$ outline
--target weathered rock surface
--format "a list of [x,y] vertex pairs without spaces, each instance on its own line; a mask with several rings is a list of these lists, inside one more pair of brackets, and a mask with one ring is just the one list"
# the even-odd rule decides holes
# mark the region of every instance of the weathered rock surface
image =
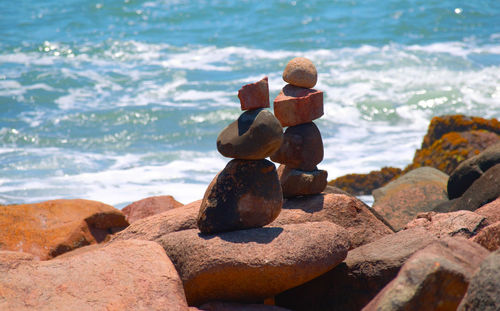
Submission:
[[387,284],[396,276],[400,268],[408,258],[416,252],[432,243],[436,238],[425,230],[416,228],[385,236],[373,242],[359,247],[350,251],[343,263],[326,273],[309,282],[284,292],[275,297],[276,304],[294,310],[357,311],[363,307]]
[[288,84],[282,90],[278,96],[274,99],[274,113],[276,117],[280,122],[283,127],[289,126],[293,126],[305,123],[309,123],[323,115],[323,92],[313,89],[308,89],[295,86]]
[[324,154],[322,138],[319,130],[313,122],[302,124],[295,126],[289,127],[285,130],[283,142],[279,150],[271,156],[271,160],[278,163],[284,164],[288,167],[306,171],[312,171],[316,169],[316,165],[320,163],[323,159]]
[[315,86],[317,81],[317,71],[313,63],[309,59],[302,57],[297,57],[289,61],[283,73],[283,80],[288,83],[300,87],[307,88],[311,88]]
[[371,195],[372,191],[385,185],[401,175],[402,171],[401,169],[392,167],[384,167],[380,170],[371,172],[367,174],[348,174],[337,178],[328,182],[328,185],[337,187],[353,195]]
[[458,198],[466,191],[475,180],[482,176],[483,173],[495,165],[500,163],[500,142],[489,147],[478,155],[461,162],[456,169],[452,172],[448,181],[448,195],[450,199]]
[[201,305],[198,310],[209,311],[288,311],[288,309],[283,308],[275,306],[259,304],[243,304],[239,303],[219,302],[212,302]]
[[3,260],[2,251],[0,255],[0,310],[10,311],[29,310],[171,310],[188,310],[181,281],[173,265],[160,246],[152,242],[132,240],[119,242],[80,255],[47,261]]
[[111,238],[111,241],[126,240],[133,239],[154,241],[155,240],[163,235],[178,231],[198,228],[196,223],[202,200],[198,200],[177,208],[152,216],[136,221],[124,230],[118,233]]
[[477,310],[486,311],[495,311],[500,310],[500,250],[489,255],[482,263],[471,279],[467,292],[458,309],[460,311],[473,311]]
[[349,246],[348,235],[344,229],[330,222],[319,222],[317,223],[293,224],[280,227],[268,227],[234,231],[210,235],[200,234],[198,230],[185,230],[165,235],[158,240],[176,267],[183,282],[187,300],[190,305],[198,305],[213,301],[255,302],[275,295],[287,289],[304,283],[330,270],[345,258]]
[[354,197],[340,194],[320,194],[303,197],[287,199],[284,201],[282,211],[276,220],[270,225],[275,226],[279,226],[287,224],[293,224],[310,222],[329,221],[345,228],[350,235],[351,247],[355,248],[379,239],[389,234],[393,233],[389,228],[372,214],[366,204]]
[[270,111],[263,109],[256,109],[243,112],[238,119],[230,124],[224,129],[220,133],[217,139],[217,149],[223,156],[237,159],[256,160],[263,159],[272,155],[280,148],[283,138],[283,130],[280,123]]
[[415,254],[403,265],[396,278],[392,281],[363,309],[364,311],[375,310],[456,310],[466,290],[474,271],[480,264],[482,260],[488,256],[489,252],[480,246],[470,241],[460,238],[444,238],[433,243]]
[[500,164],[496,164],[496,165],[487,170],[482,176],[475,180],[472,184],[464,193],[461,197],[455,200],[450,209],[451,211],[462,210],[469,210],[473,211],[490,202],[494,201],[500,197]]
[[322,192],[327,187],[327,171],[321,170],[306,171],[290,168],[284,165],[280,165],[277,172],[284,196],[286,198],[305,195],[318,194]]
[[487,225],[486,218],[471,211],[455,211],[457,212],[443,213],[428,212],[417,215],[417,218],[407,224],[404,229],[407,229],[421,227],[427,230],[439,238],[449,236],[456,237],[469,238],[475,235],[483,228]]
[[483,216],[487,219],[489,223],[493,223],[499,221],[500,221],[500,198],[497,198],[497,199],[489,203],[482,206],[473,212],[475,212],[475,213]]
[[489,120],[477,117],[472,117],[461,115],[448,115],[444,116],[436,117],[432,119],[420,149],[416,151],[413,161],[404,171],[408,171],[423,166],[429,166],[434,167],[450,175],[458,165],[462,161],[478,154],[489,146],[500,141],[500,122],[494,118]]
[[122,211],[125,215],[128,222],[132,223],[140,219],[164,212],[171,209],[182,206],[183,204],[175,200],[175,198],[169,195],[163,196],[156,196],[143,199],[132,203],[123,208]]
[[129,225],[122,212],[108,205],[94,201],[75,199],[73,200],[55,200],[32,204],[5,206],[0,206],[0,250],[10,250],[31,253],[36,257],[43,260],[51,258],[79,247],[104,241],[107,236],[120,230]]
[[213,180],[206,190],[200,209],[197,222],[198,227],[202,233],[212,233],[258,227],[263,226],[273,221],[281,211],[283,196],[277,173],[274,164],[267,160],[256,160],[252,161],[235,159],[229,162],[226,166]]
[[269,108],[270,106],[269,96],[268,77],[265,77],[258,82],[245,85],[238,91],[238,97],[240,101],[241,106],[241,110],[251,110],[261,108]]
[[472,241],[479,244],[490,251],[494,251],[500,248],[500,221],[487,226],[480,231],[477,235],[472,238]]
[[386,220],[396,231],[400,230],[420,212],[424,212],[431,211],[435,205],[448,200],[446,192],[446,188],[448,176],[436,169],[429,167],[420,167],[400,177],[383,187],[373,191],[374,203],[372,208]]

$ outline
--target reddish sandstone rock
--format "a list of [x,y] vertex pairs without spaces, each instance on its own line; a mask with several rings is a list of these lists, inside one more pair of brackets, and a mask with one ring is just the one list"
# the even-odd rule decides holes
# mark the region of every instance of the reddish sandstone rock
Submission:
[[414,170],[402,176],[383,187],[373,191],[374,201],[372,209],[382,216],[396,231],[400,230],[419,213],[430,211],[438,204],[447,200],[446,188],[448,176],[445,174],[433,168],[427,167],[422,167]]
[[274,99],[274,113],[276,117],[280,122],[283,127],[299,125],[299,124],[308,123],[322,116],[323,114],[323,92],[313,89],[309,89],[298,87],[288,84],[282,90],[278,96]]
[[238,97],[240,101],[242,111],[249,110],[261,108],[269,108],[270,106],[269,96],[268,77],[265,77],[258,82],[245,85],[238,91]]
[[446,115],[448,116],[434,117],[431,121],[426,135],[424,138],[421,148],[416,151],[413,161],[405,170],[406,172],[418,167],[425,166],[432,166],[450,175],[460,162],[478,154],[489,146],[494,144],[500,141],[500,122],[495,119],[488,120],[477,117],[469,117],[462,115]]
[[187,300],[190,305],[198,305],[212,301],[255,302],[275,295],[285,290],[306,282],[324,273],[337,265],[346,257],[349,246],[348,235],[343,228],[329,222],[318,222],[314,223],[292,224],[279,227],[267,227],[233,231],[211,235],[200,234],[198,230],[185,230],[165,235],[158,240],[176,267],[183,282]]
[[449,236],[456,237],[469,238],[475,235],[483,228],[487,225],[486,218],[471,211],[456,211],[458,212],[442,213],[428,212],[419,214],[416,219],[408,223],[404,228],[407,229],[418,227],[422,227],[439,238]]
[[271,160],[278,163],[284,164],[288,167],[306,171],[312,171],[316,169],[316,165],[320,163],[323,159],[324,154],[322,138],[319,130],[313,122],[302,124],[289,127],[285,130],[283,142],[279,150],[271,156]]
[[451,174],[447,185],[449,199],[459,198],[470,186],[475,180],[482,176],[483,173],[495,165],[500,163],[500,142],[489,147],[478,155],[461,162],[455,170]]
[[277,219],[269,225],[278,226],[289,224],[323,221],[329,221],[346,228],[350,235],[351,247],[355,248],[379,239],[384,236],[393,233],[389,228],[372,214],[367,206],[361,201],[355,197],[339,194],[320,194],[297,198],[285,199],[281,213]]
[[163,235],[178,231],[197,228],[196,223],[202,200],[198,200],[177,208],[146,218],[136,221],[124,230],[118,233],[111,238],[111,241],[126,240],[133,239],[154,241]]
[[480,178],[476,179],[468,189],[464,193],[461,197],[457,199],[451,204],[450,211],[465,210],[469,210],[473,211],[490,202],[494,201],[500,197],[500,163],[487,170]]
[[283,73],[283,80],[288,83],[295,86],[306,88],[311,88],[315,86],[317,81],[317,71],[313,63],[309,59],[302,57],[297,57],[289,61]]
[[166,195],[164,196],[156,196],[147,198],[134,202],[122,209],[122,211],[125,215],[128,222],[132,223],[140,219],[164,212],[166,211],[184,205],[177,201],[170,195]]
[[477,243],[489,250],[494,251],[500,248],[500,221],[492,224],[482,229],[476,236],[471,239],[472,241]]
[[202,233],[211,233],[251,228],[263,226],[273,221],[280,213],[283,200],[283,195],[274,164],[266,160],[240,160],[236,159],[229,162],[226,166],[213,180],[206,190],[200,209],[197,222],[198,227]]
[[290,168],[285,165],[280,165],[277,171],[284,197],[287,198],[306,195],[317,194],[321,193],[326,188],[328,171],[320,170],[306,171]]
[[416,252],[432,243],[436,238],[425,230],[420,228],[416,228],[385,236],[371,243],[359,247],[349,252],[344,262],[328,272],[309,282],[284,292],[275,297],[276,304],[296,311],[323,310],[357,311],[364,307],[380,290],[394,278],[405,261]]
[[474,274],[467,290],[467,292],[458,309],[460,311],[472,311],[476,310],[487,311],[495,311],[500,310],[500,250],[489,255],[481,264],[479,268]]
[[500,221],[500,198],[497,198],[497,199],[487,204],[486,204],[474,211],[475,213],[483,216],[487,219],[489,223],[492,223]]
[[217,138],[217,149],[223,156],[237,159],[256,160],[263,159],[272,155],[280,148],[283,138],[283,130],[279,122],[269,110],[260,109],[245,111],[240,117],[221,131]]
[[342,176],[328,182],[328,185],[337,187],[353,195],[371,195],[372,191],[385,185],[401,175],[402,171],[401,169],[392,167],[384,167],[380,170],[371,172],[367,174],[350,174]]
[[362,311],[379,310],[456,310],[467,289],[470,280],[476,268],[478,268],[482,260],[488,256],[489,252],[480,246],[467,240],[459,238],[445,238],[437,241],[413,255],[403,266],[395,279],[388,284]]
[[218,302],[211,302],[202,305],[198,310],[209,311],[290,311],[287,309],[275,306],[258,304],[242,304],[238,303]]
[[131,240],[118,242],[80,255],[47,261],[4,260],[0,250],[0,309],[7,311],[30,310],[177,310],[188,310],[181,281],[173,265],[159,245],[152,242]]
[[20,251],[30,253],[36,257],[43,260],[51,258],[79,247],[104,241],[108,235],[120,230],[129,225],[122,212],[108,205],[94,201],[77,199],[73,200],[55,200],[32,204],[5,206],[0,206],[0,250]]

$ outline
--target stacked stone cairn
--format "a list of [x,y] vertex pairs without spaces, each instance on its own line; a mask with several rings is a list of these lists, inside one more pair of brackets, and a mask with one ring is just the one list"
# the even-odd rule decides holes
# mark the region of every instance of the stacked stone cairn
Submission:
[[227,126],[219,135],[217,139],[217,149],[225,157],[234,158],[227,165],[213,180],[206,191],[200,207],[197,222],[198,227],[202,233],[211,234],[219,232],[238,230],[263,226],[272,222],[280,213],[283,201],[283,196],[275,165],[270,161],[264,159],[275,153],[281,146],[283,139],[283,129],[280,123],[269,110],[269,90],[267,77],[257,82],[246,85],[240,89],[238,94],[243,112],[238,119]]
[[319,130],[313,121],[323,115],[323,92],[313,89],[317,81],[317,71],[313,63],[308,58],[298,57],[289,61],[283,73],[283,80],[288,83],[274,101],[274,114],[283,127],[289,127],[285,130],[283,143],[278,151],[271,156],[271,160],[281,164],[278,171],[283,193],[285,198],[321,193],[327,186],[327,172],[323,170],[318,170],[317,166],[323,159],[324,154],[322,138]]

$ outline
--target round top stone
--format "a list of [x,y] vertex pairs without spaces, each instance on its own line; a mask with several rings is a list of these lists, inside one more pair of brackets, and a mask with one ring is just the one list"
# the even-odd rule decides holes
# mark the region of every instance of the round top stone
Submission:
[[317,81],[317,71],[313,63],[309,59],[302,57],[296,57],[289,61],[283,73],[283,80],[288,83],[297,86],[307,88],[311,88],[315,86]]

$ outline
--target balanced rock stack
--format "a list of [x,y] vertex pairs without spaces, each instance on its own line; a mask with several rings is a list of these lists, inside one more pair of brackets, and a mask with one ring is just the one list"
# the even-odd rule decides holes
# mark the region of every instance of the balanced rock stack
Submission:
[[285,130],[283,143],[278,151],[271,156],[271,161],[283,164],[277,169],[284,197],[291,197],[321,193],[327,186],[327,172],[323,170],[318,170],[317,166],[323,159],[324,155],[322,137],[316,125],[312,121],[323,115],[323,92],[313,89],[317,81],[317,72],[315,66],[309,59],[298,57],[291,60],[287,65],[283,73],[283,80],[288,83],[274,101],[274,114],[283,127],[289,127]]
[[240,89],[238,94],[243,112],[238,119],[222,130],[217,139],[217,149],[225,157],[233,158],[221,172],[216,176],[208,187],[203,198],[197,220],[198,227],[202,233],[213,233],[259,227],[271,222],[279,215],[282,206],[283,196],[275,165],[271,162],[265,159],[276,152],[281,146],[283,139],[283,129],[279,122],[269,110],[269,95],[268,80],[266,76],[265,78],[255,83],[246,85]]

